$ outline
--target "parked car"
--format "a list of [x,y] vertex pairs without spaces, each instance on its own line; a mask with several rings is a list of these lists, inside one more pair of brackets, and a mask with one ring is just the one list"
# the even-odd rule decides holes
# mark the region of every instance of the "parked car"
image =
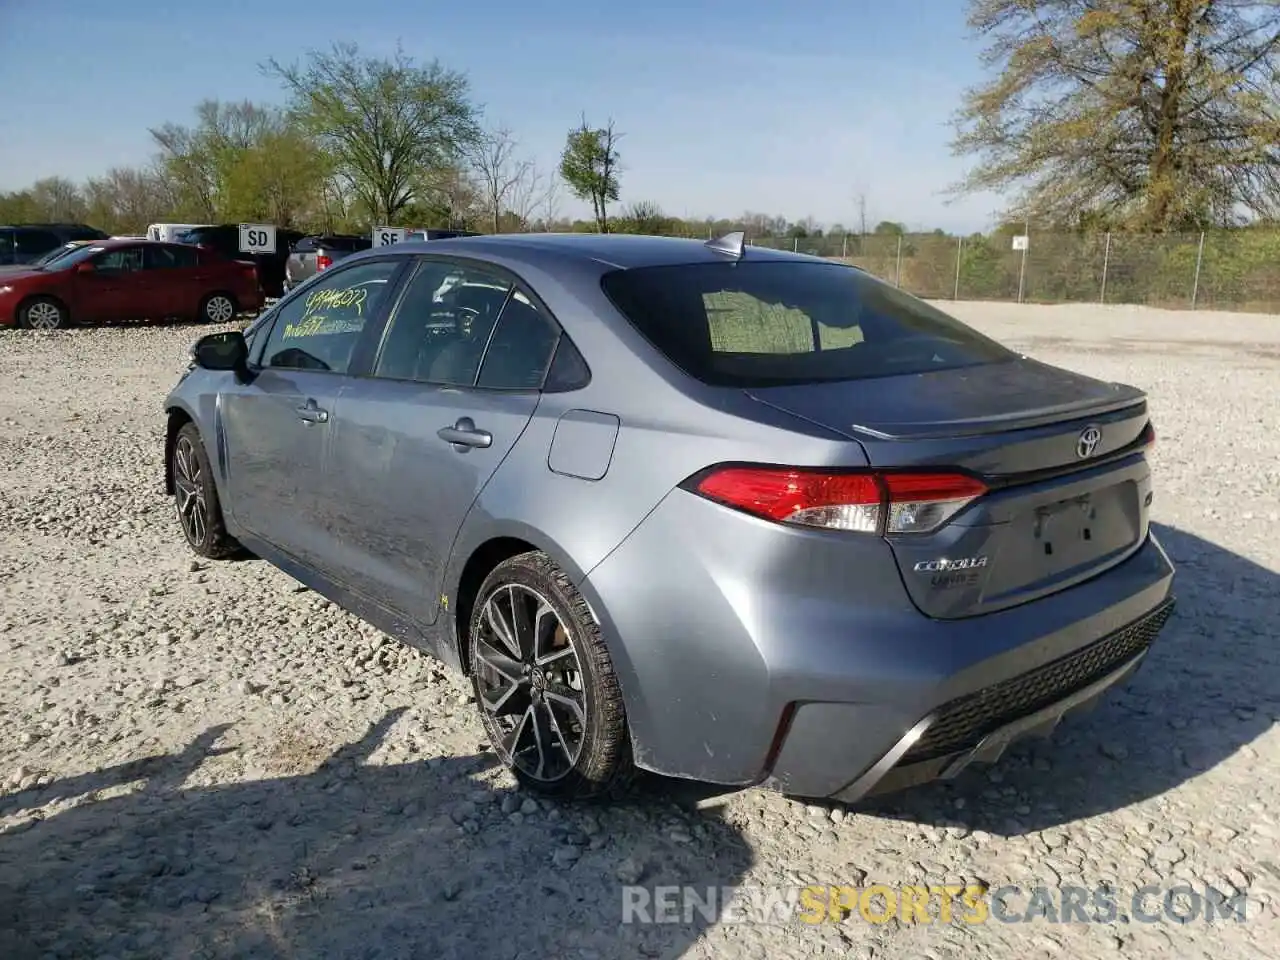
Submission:
[[326,270],[336,262],[353,253],[370,249],[372,245],[371,237],[365,236],[325,234],[301,237],[293,246],[286,261],[285,270],[284,290],[290,290],[317,273]]
[[42,223],[0,226],[0,266],[29,264],[39,259],[61,245],[76,240],[99,240],[107,238],[107,234],[88,225],[69,223]]
[[618,235],[476,237],[395,245],[352,255],[271,308],[247,330],[204,336],[167,401],[166,484],[188,545],[211,559],[248,549],[392,636],[425,649],[469,677],[492,750],[528,788],[561,797],[603,795],[638,767],[673,776],[847,802],[992,762],[1015,737],[1044,732],[1134,673],[1172,611],[1174,569],[1150,526],[1152,421],[1145,393],[1026,358],[857,267],[744,244],[740,234],[708,242]]
[[35,268],[0,275],[0,325],[16,325],[48,331],[76,323],[138,319],[197,319],[218,323],[230,321],[237,313],[261,309],[262,301],[255,266],[248,262],[229,260],[215,253],[187,246],[146,241],[120,241],[108,240],[85,245]]
[[468,236],[475,236],[479,235],[471,231],[428,228],[407,231],[405,238],[406,242],[446,239]]
[[305,235],[295,230],[277,229],[277,250],[274,254],[246,254],[240,252],[240,233],[238,224],[222,224],[224,225],[198,227],[185,232],[181,242],[215,251],[230,259],[252,260],[256,264],[264,295],[269,298],[277,298],[284,292],[285,266],[291,247]]
[[204,224],[160,223],[149,225],[144,239],[172,243],[185,242],[182,237],[191,230],[207,227],[212,225]]

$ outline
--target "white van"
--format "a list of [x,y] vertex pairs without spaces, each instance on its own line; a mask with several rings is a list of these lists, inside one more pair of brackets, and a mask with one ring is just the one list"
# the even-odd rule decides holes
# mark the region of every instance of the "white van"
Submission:
[[161,223],[149,225],[147,229],[147,239],[169,243],[179,242],[178,237],[187,231],[200,227],[211,226],[210,224],[195,224]]

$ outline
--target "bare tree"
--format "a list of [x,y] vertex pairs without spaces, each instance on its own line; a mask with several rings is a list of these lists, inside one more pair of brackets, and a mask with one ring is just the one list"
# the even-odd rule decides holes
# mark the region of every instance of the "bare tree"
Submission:
[[521,230],[527,230],[539,210],[545,210],[548,198],[558,193],[558,183],[556,177],[548,174],[538,168],[536,164],[530,163],[525,176],[513,186],[508,199],[507,207],[510,214],[516,218]]
[[540,206],[541,210],[541,218],[544,230],[550,232],[559,216],[561,199],[560,194],[560,180],[553,175],[548,177],[545,191],[542,197]]
[[483,133],[469,158],[478,178],[493,232],[501,232],[502,216],[509,209],[523,223],[528,217],[515,209],[513,201],[530,192],[530,181],[538,177],[533,162],[517,156],[519,143],[507,128],[498,128]]

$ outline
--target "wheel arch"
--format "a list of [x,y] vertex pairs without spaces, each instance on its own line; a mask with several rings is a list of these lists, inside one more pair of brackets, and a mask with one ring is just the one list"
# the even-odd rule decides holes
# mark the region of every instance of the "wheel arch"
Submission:
[[174,404],[169,406],[166,411],[167,416],[166,435],[164,450],[164,488],[166,495],[172,496],[174,492],[173,470],[172,461],[177,435],[184,425],[195,422],[194,417],[183,406]]
[[451,652],[464,676],[470,673],[468,646],[469,623],[475,600],[485,578],[502,562],[525,552],[542,551],[560,567],[575,585],[581,582],[584,574],[561,546],[542,532],[523,524],[512,523],[486,531],[486,535],[464,545],[455,546],[446,583],[453,586],[442,597],[444,612],[448,619],[447,641],[452,647]]

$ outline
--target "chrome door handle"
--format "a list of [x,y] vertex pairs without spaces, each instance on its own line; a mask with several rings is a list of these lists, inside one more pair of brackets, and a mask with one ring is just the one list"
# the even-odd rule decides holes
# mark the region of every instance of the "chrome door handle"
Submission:
[[464,417],[458,419],[454,426],[441,428],[436,432],[439,437],[452,445],[454,449],[463,452],[472,448],[489,448],[492,443],[492,433],[477,429],[471,418]]
[[310,402],[306,405],[296,409],[299,419],[307,423],[326,423],[328,419],[328,412],[317,407],[314,402]]

